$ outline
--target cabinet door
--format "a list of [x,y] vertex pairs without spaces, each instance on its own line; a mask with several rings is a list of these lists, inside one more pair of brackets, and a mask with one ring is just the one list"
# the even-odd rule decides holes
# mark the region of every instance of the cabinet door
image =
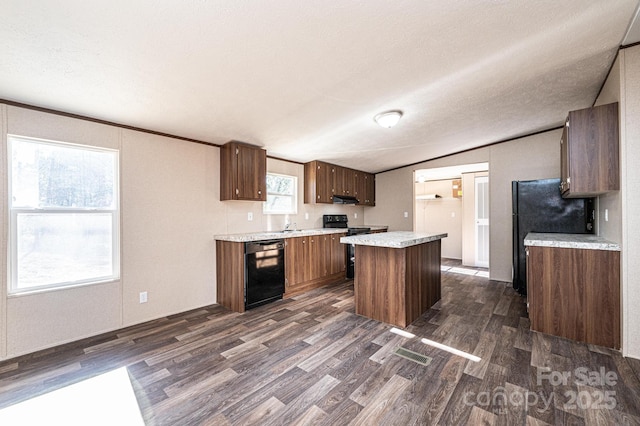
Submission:
[[568,140],[568,122],[566,122],[563,131],[560,143],[561,174],[561,179],[560,190],[562,195],[566,194],[570,188],[570,180],[569,178],[570,174],[568,158],[569,156],[568,149],[569,151]]
[[237,199],[247,200],[266,201],[266,156],[264,150],[243,145],[237,145],[236,155],[237,161],[238,184]]
[[618,103],[612,103],[570,112],[566,126],[566,159],[561,159],[561,169],[562,179],[569,187],[563,192],[563,196],[569,198],[578,198],[591,197],[612,191],[619,190],[619,150]]
[[375,175],[368,173],[364,173],[365,185],[365,200],[364,205],[371,206],[375,206]]
[[344,195],[354,196],[356,192],[356,186],[355,177],[356,173],[355,170],[349,169],[343,169],[343,187]]
[[345,272],[346,268],[346,245],[340,243],[340,238],[347,235],[345,232],[340,234],[331,234],[330,239],[331,243],[329,245],[329,254],[328,258],[330,259],[329,272],[331,275],[336,274],[341,272]]
[[345,173],[345,168],[338,166],[334,166],[334,184],[335,194],[340,195],[347,195],[346,191],[345,178],[346,180]]
[[332,165],[318,161],[316,165],[316,203],[333,203],[334,185],[334,175],[335,171]]
[[290,291],[300,284],[304,282],[305,257],[304,259],[306,246],[305,237],[286,238],[285,247],[285,263],[286,291]]

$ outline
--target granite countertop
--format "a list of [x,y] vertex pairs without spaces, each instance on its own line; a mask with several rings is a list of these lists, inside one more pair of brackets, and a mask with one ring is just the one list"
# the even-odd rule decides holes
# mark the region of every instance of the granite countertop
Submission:
[[403,248],[439,240],[448,236],[448,233],[434,233],[420,232],[398,231],[381,233],[371,234],[363,234],[345,237],[341,237],[340,242],[348,244],[362,245],[395,248]]
[[271,231],[247,233],[217,235],[213,236],[215,240],[235,242],[248,242],[266,240],[299,237],[306,236],[346,233],[347,229],[318,228],[320,229],[312,229],[289,231]]
[[363,227],[371,228],[369,229],[372,231],[387,230],[388,228],[388,226],[376,225],[363,225]]
[[560,248],[570,248],[613,251],[620,251],[620,245],[598,236],[590,234],[571,234],[549,233],[528,233],[524,240],[524,245],[527,246],[553,247]]

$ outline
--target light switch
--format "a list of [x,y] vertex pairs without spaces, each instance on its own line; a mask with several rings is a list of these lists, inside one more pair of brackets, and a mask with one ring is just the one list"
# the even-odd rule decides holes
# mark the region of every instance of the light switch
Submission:
[[309,218],[309,213],[307,212],[305,212],[305,220],[308,220]]
[[248,221],[252,221],[253,219],[253,214],[252,212],[248,212],[248,213],[247,217]]
[[357,213],[354,213],[354,218],[357,219],[358,215]]
[[404,213],[404,218],[408,218],[408,213],[406,210]]
[[455,212],[451,212],[451,217],[454,218],[455,218]]
[[609,219],[608,216],[608,209],[605,209],[605,220],[607,223]]

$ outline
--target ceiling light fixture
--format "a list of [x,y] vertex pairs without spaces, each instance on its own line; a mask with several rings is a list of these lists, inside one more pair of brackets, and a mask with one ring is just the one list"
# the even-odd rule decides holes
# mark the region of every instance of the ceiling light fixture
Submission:
[[391,128],[396,125],[399,121],[403,114],[402,111],[397,110],[393,110],[377,114],[374,118],[374,121],[382,127]]

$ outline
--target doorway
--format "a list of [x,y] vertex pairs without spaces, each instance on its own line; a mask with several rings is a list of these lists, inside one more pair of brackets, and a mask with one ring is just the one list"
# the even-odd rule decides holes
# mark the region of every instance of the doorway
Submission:
[[446,232],[449,236],[442,240],[442,258],[456,260],[459,265],[476,268],[489,268],[489,248],[490,244],[489,221],[489,186],[488,163],[475,163],[448,167],[414,170],[414,231],[419,232]]

